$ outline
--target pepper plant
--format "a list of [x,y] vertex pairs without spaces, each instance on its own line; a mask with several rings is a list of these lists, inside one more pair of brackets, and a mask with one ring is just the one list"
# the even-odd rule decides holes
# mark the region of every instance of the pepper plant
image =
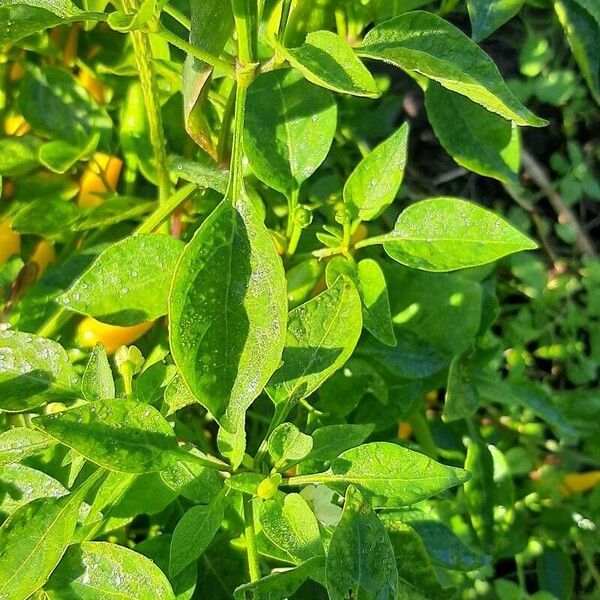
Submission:
[[[505,256],[538,247],[533,240],[488,207],[454,196],[409,197],[401,183],[410,160],[411,127],[401,114],[390,80],[402,73],[423,90],[427,114],[441,143],[460,165],[505,183],[517,182],[520,128],[546,124],[515,98],[491,58],[462,31],[434,12],[411,10],[426,3],[217,0],[0,0],[1,112],[16,125],[0,142],[0,173],[3,178],[2,234],[10,243],[1,272],[4,323],[0,336],[1,471],[0,598],[267,599],[326,597],[336,600],[457,597],[493,576],[492,562],[523,550],[512,534],[516,519],[501,478],[505,457],[483,436],[476,411],[483,400],[519,402],[560,429],[549,402],[503,380],[492,326],[499,311],[494,291],[495,263]],[[443,426],[454,442],[436,441],[424,414],[424,397],[444,388]],[[52,257],[44,262],[33,249],[40,237],[51,241]],[[413,432],[397,436],[399,421]]]

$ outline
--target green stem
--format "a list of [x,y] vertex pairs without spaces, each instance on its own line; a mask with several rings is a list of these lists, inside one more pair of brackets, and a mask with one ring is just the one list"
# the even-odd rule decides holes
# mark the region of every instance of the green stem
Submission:
[[146,218],[138,227],[135,231],[135,234],[151,233],[158,228],[161,223],[167,219],[173,211],[177,209],[190,195],[197,187],[195,183],[188,183],[176,191],[168,200],[158,207],[158,209]]
[[435,459],[438,457],[438,450],[432,435],[430,427],[423,413],[419,409],[411,415],[410,422],[412,426],[415,438],[418,443],[421,447],[425,454]]
[[167,3],[164,7],[163,11],[174,19],[190,32],[191,29],[191,20],[184,14],[180,11],[174,7]]
[[[157,174],[159,197],[161,203],[165,202],[170,196],[171,184],[168,165],[158,86],[154,69],[152,52],[148,34],[139,30],[130,32],[141,86],[147,113],[149,127],[150,141],[152,145]],[[123,6],[128,13],[135,13],[139,8],[139,0],[123,0]]]
[[261,578],[258,552],[256,542],[256,538],[254,526],[253,502],[252,497],[244,496],[243,500],[245,529],[245,536],[249,573],[251,582],[256,582]]
[[287,236],[288,240],[291,240],[294,230],[295,226],[294,219],[294,215],[295,211],[298,206],[299,202],[299,189],[293,189],[290,194],[288,201],[287,231]]
[[278,40],[282,43],[284,43],[285,34],[289,17],[291,5],[291,0],[283,0],[282,5],[281,14],[278,31]]
[[390,234],[383,234],[385,235],[376,236],[362,240],[354,245],[355,249],[359,249],[365,247],[373,245],[382,244],[389,240]]
[[235,76],[235,69],[233,64],[221,58],[215,56],[199,48],[180,38],[163,27],[159,26],[158,34],[170,44],[184,51],[194,57],[220,70],[230,77]]
[[235,111],[236,101],[236,95],[237,83],[235,83],[227,99],[224,109],[217,145],[217,161],[220,167],[222,165],[228,166],[229,162],[228,155],[231,126]]
[[238,42],[238,59],[242,65],[248,65],[255,62],[258,53],[257,49],[258,43],[258,8],[256,0],[232,0],[232,4],[236,31]]

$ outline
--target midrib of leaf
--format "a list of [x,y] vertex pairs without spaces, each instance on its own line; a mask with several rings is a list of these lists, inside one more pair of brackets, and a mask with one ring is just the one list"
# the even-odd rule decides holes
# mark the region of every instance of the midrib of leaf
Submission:
[[500,240],[495,240],[475,238],[462,238],[440,237],[431,236],[427,237],[409,237],[400,233],[396,234],[390,233],[380,236],[376,236],[370,240],[371,244],[380,243],[385,243],[397,241],[426,242],[424,243],[443,242],[468,243],[484,244],[487,246],[513,247],[517,245],[516,242],[508,242]]

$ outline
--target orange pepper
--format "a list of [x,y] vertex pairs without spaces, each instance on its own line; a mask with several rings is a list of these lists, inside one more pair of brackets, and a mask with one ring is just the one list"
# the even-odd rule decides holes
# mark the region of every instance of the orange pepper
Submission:
[[49,241],[44,239],[39,242],[30,258],[30,262],[35,262],[38,266],[37,280],[41,277],[48,266],[52,262],[56,259],[54,247]]
[[23,78],[25,74],[25,70],[20,63],[15,62],[11,65],[8,76],[10,82],[14,82],[18,81]]
[[368,230],[365,224],[360,223],[351,238],[351,245],[353,246],[357,243],[365,239],[368,234]]
[[78,199],[78,205],[81,207],[96,207],[103,203],[103,199],[96,194],[115,191],[123,165],[121,158],[100,153],[95,153],[83,173],[80,180],[80,189]]
[[85,317],[79,324],[77,330],[77,338],[81,346],[88,348],[93,348],[98,342],[102,344],[108,354],[113,354],[120,346],[130,344],[134,342],[145,334],[152,326],[155,322],[151,321],[127,327],[123,327],[106,324],[98,321],[90,317]]
[[583,473],[569,473],[565,474],[559,487],[559,491],[563,497],[583,493],[591,489],[600,483],[600,471],[591,471]]
[[7,218],[0,221],[0,266],[6,263],[8,259],[14,255],[19,253],[21,249],[21,237],[19,233],[14,231],[11,227],[11,220]]

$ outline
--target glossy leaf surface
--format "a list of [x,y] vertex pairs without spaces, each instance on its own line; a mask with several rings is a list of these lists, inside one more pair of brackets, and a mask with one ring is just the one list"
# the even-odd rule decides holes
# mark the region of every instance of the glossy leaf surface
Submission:
[[282,265],[269,235],[250,202],[232,204],[225,199],[204,222],[184,251],[178,264],[171,293],[169,310],[171,351],[185,382],[198,400],[207,407],[225,429],[235,432],[247,408],[260,392],[279,363],[284,342],[287,309],[286,298],[286,284]]

